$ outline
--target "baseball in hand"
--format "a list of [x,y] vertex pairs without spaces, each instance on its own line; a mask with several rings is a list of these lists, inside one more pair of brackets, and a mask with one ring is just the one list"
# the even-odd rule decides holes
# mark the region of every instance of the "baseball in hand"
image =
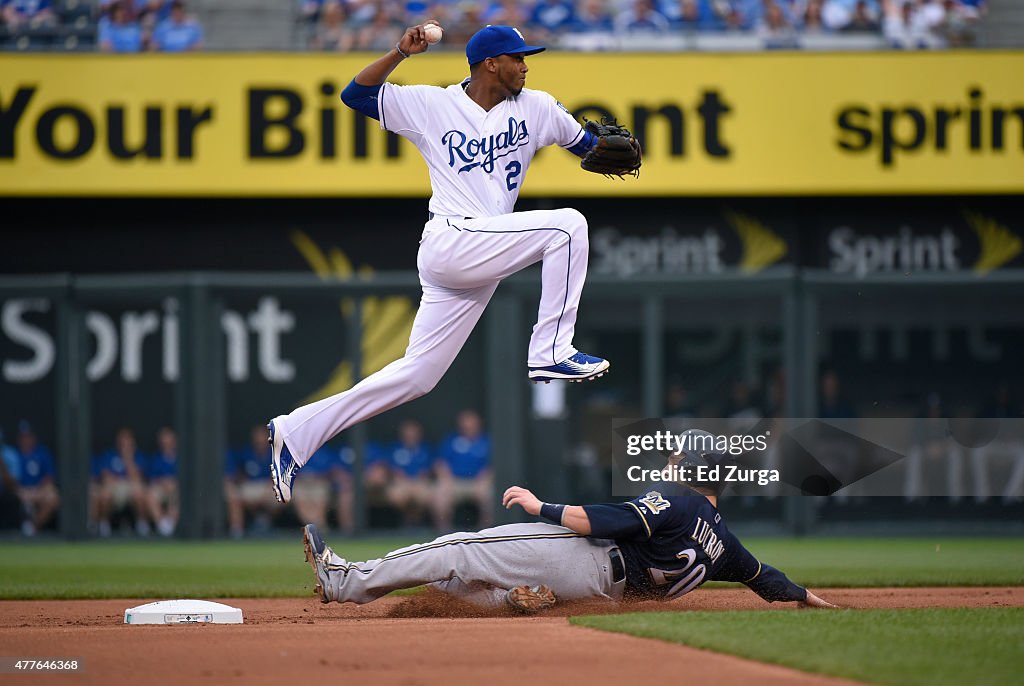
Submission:
[[441,27],[435,24],[426,24],[423,29],[425,40],[430,44],[437,44],[441,39],[443,33]]

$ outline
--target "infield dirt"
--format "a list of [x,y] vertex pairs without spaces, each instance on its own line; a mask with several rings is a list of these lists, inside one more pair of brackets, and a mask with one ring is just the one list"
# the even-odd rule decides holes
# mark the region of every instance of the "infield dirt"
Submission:
[[[570,626],[567,616],[628,611],[791,610],[790,605],[765,603],[745,589],[700,590],[673,602],[614,605],[599,603],[560,605],[538,616],[522,617],[502,612],[485,612],[430,592],[407,597],[388,597],[366,606],[321,604],[315,599],[231,599],[222,601],[244,609],[245,625],[124,626],[123,610],[153,599],[77,601],[0,601],[0,656],[80,658],[86,670],[75,675],[3,675],[4,684],[143,684],[147,686],[178,684],[269,684],[289,686],[306,683],[422,684],[426,686],[473,684],[531,686],[574,683],[605,684],[641,680],[667,683],[713,681],[723,686],[746,684],[840,684],[849,682],[662,642]],[[994,588],[816,589],[822,597],[848,608],[1024,607],[1024,587]]]

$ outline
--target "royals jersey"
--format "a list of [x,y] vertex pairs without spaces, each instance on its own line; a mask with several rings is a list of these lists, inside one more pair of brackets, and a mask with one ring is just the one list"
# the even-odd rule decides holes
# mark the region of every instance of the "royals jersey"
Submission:
[[464,83],[443,88],[423,85],[401,86],[385,82],[376,97],[381,128],[400,135],[413,142],[427,163],[433,192],[428,209],[436,215],[466,217],[488,217],[512,212],[531,160],[539,148],[554,144],[568,149],[584,138],[584,129],[550,94],[524,88],[518,96],[508,98],[486,111],[465,93]]

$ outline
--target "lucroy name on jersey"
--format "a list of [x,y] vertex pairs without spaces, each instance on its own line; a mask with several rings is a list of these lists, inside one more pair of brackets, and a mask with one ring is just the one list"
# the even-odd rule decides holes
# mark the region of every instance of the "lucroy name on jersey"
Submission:
[[713,565],[724,552],[724,545],[712,528],[712,526],[701,518],[697,516],[695,528],[691,536],[693,541],[700,545],[709,557]]

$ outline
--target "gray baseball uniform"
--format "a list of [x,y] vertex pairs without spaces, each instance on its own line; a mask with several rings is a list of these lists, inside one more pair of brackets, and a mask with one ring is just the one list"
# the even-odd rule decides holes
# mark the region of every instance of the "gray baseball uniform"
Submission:
[[348,562],[334,554],[329,566],[329,596],[340,602],[368,603],[394,590],[430,584],[442,591],[483,607],[504,606],[507,589],[522,585],[547,585],[561,601],[594,598],[621,599],[625,583],[621,565],[614,564],[612,555],[618,555],[615,541],[589,538],[563,527],[544,523],[526,523],[500,526],[475,532],[460,532],[442,536],[430,542],[396,550],[379,559],[362,562]]

